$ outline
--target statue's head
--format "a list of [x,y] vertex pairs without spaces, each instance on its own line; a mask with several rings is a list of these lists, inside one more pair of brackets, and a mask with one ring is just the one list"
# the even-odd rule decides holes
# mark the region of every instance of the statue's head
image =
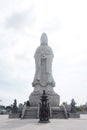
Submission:
[[47,45],[48,43],[48,39],[46,33],[42,33],[40,41],[41,41],[41,45]]

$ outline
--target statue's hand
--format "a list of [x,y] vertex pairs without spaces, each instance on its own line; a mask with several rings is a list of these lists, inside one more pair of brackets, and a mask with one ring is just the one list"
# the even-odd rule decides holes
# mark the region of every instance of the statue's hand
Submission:
[[41,57],[42,59],[46,59],[46,55],[43,54]]
[[33,81],[32,85],[35,86],[35,85],[40,83],[40,80],[37,80],[37,79]]

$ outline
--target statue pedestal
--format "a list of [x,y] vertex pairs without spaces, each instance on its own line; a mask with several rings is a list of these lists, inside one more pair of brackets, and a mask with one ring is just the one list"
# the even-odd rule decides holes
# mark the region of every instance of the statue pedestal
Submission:
[[56,93],[54,92],[53,87],[49,86],[45,87],[40,86],[36,86],[34,89],[34,90],[29,97],[30,105],[36,107],[38,106],[41,101],[40,102],[40,98],[43,92],[43,90],[45,90],[48,97],[48,101],[51,107],[58,107],[60,102],[60,96]]

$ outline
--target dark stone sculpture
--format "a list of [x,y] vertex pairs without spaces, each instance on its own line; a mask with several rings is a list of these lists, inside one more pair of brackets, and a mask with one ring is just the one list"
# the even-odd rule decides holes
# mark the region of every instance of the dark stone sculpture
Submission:
[[80,115],[81,114],[77,113],[76,109],[76,105],[75,107],[76,103],[74,99],[72,99],[71,102],[70,107],[71,105],[70,113],[69,114],[69,118],[80,118]]
[[41,100],[39,112],[39,118],[40,120],[38,121],[43,123],[44,121],[44,123],[49,122],[50,112],[49,102],[48,104],[47,102],[48,98],[46,97],[48,97],[45,92],[45,90],[43,90],[43,93],[40,100]]
[[71,108],[70,112],[72,113],[76,113],[76,105],[75,107],[76,103],[74,99],[72,99],[71,102]]
[[30,102],[28,100],[26,103],[26,106],[30,107]]
[[10,114],[9,112],[9,118],[20,118],[21,116],[21,114],[18,109],[17,104],[17,100],[15,98],[13,105],[12,106],[12,110]]
[[12,109],[12,113],[17,113],[18,111],[17,104],[17,100],[15,98]]

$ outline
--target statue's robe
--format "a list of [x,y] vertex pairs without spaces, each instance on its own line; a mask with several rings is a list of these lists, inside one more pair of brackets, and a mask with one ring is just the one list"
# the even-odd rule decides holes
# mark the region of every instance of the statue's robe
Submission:
[[52,62],[54,55],[52,49],[47,45],[40,45],[42,46],[38,47],[35,53],[34,58],[35,58],[36,70],[34,79],[33,84],[38,83],[40,83],[40,85],[45,86],[49,83],[51,83],[54,85],[52,86],[56,86],[54,84],[55,84],[52,74]]

